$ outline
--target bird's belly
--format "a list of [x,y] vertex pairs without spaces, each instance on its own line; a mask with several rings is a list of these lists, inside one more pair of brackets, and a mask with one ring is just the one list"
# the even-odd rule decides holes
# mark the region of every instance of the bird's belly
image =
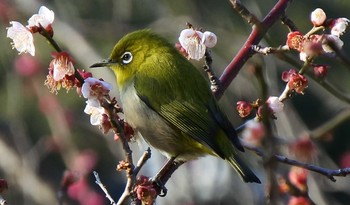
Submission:
[[125,116],[125,120],[134,128],[136,132],[139,132],[146,142],[153,147],[157,149],[168,158],[176,156],[178,160],[186,161],[200,157],[207,154],[207,148],[179,130],[171,126],[166,120],[153,110],[146,105],[138,96],[133,86],[128,86],[121,94],[121,100]]

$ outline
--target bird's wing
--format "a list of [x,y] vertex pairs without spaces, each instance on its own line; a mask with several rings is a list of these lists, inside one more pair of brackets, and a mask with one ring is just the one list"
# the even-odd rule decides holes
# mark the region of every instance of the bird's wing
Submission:
[[[152,109],[156,112],[172,125],[175,128],[181,131],[194,139],[200,143],[205,145],[213,150],[218,155],[223,158],[225,158],[224,153],[221,151],[215,138],[217,133],[220,128],[218,125],[216,120],[209,109],[209,104],[206,100],[210,101],[212,98],[197,94],[195,94],[202,91],[198,90],[192,93],[182,89],[197,89],[193,87],[191,88],[184,88],[174,87],[176,82],[159,82],[163,79],[157,79],[144,75],[138,75],[135,80],[135,88],[139,97]],[[196,86],[192,84],[197,82],[188,82],[188,86]],[[207,93],[211,96],[210,92]]]

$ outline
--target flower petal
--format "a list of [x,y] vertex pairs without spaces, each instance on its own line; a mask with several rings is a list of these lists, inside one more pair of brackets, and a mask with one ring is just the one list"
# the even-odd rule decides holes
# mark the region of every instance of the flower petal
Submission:
[[13,26],[7,28],[7,37],[12,39],[13,41],[13,48],[16,48],[19,52],[19,54],[24,53],[30,53],[33,57],[35,54],[35,47],[33,41],[33,36],[31,32],[24,26],[20,23],[16,21],[12,21],[9,23]]

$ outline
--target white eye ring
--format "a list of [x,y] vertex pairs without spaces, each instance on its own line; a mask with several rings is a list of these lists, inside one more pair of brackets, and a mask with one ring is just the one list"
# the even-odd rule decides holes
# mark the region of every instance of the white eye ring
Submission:
[[125,52],[121,57],[123,64],[128,64],[133,60],[133,56],[131,52]]

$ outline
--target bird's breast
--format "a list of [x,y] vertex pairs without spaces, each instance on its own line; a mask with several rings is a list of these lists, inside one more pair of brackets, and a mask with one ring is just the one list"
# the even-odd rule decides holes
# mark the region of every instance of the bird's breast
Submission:
[[202,145],[183,133],[173,126],[145,103],[138,95],[133,83],[131,83],[123,87],[120,91],[121,102],[123,107],[126,122],[138,132],[148,144],[155,148],[168,157],[174,156],[178,156],[178,159],[186,161],[186,160],[198,158],[208,153],[202,151]]

